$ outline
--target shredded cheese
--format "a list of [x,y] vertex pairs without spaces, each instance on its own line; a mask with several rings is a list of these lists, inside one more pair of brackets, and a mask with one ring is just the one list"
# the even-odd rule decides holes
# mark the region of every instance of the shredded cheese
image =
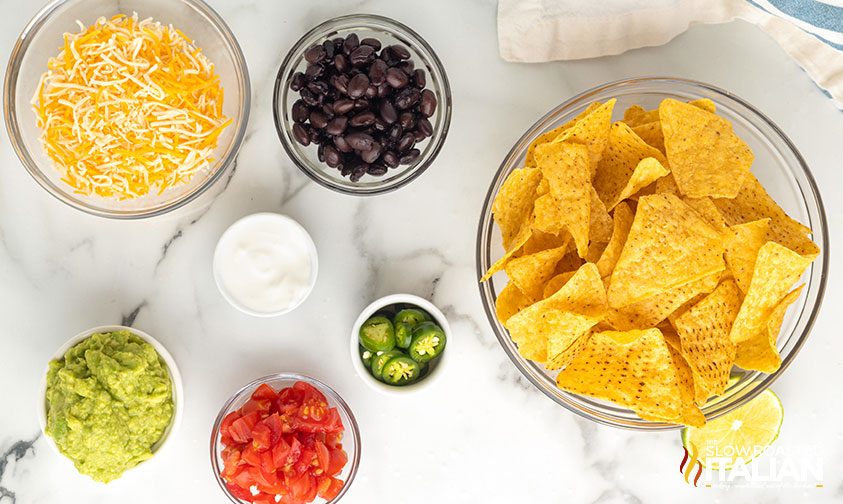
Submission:
[[80,33],[64,34],[64,44],[57,56],[48,61],[48,70],[42,76],[32,101],[44,149],[62,175],[61,179],[80,194],[125,199],[141,197],[155,190],[159,195],[171,187],[183,184],[210,165],[220,134],[232,121],[222,114],[223,90],[213,65],[181,30],[147,19],[139,21],[136,14],[131,17],[123,15],[99,19],[87,29],[79,21]]

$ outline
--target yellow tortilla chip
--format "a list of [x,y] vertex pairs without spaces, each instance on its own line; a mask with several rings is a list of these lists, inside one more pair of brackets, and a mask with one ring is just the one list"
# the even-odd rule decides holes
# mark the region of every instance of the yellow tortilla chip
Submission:
[[734,198],[747,175],[755,157],[745,142],[735,135],[730,122],[716,115],[689,104],[666,98],[659,106],[659,113],[669,165],[675,180],[682,194],[694,198],[710,197],[725,198]]
[[592,177],[607,145],[613,109],[616,99],[611,99],[595,109],[557,137],[553,142],[566,142],[586,145],[588,148]]
[[722,215],[714,204],[712,199],[707,197],[703,198],[695,198],[683,197],[682,200],[692,208],[711,225],[715,228],[721,231],[725,231],[727,227],[724,217]]
[[611,277],[609,292],[609,304],[614,308],[620,308],[721,271],[726,268],[722,256],[724,249],[723,235],[704,220],[690,207],[673,194],[655,194],[639,198],[635,216],[630,232]]
[[734,225],[729,228],[726,244],[725,260],[738,286],[743,293],[748,292],[757,256],[760,249],[766,242],[771,218],[766,218],[755,221]]
[[644,331],[636,330],[624,332],[608,331],[591,334],[571,363],[557,375],[557,385],[564,390],[610,401],[633,410],[643,418],[680,418],[683,410],[676,370],[673,364],[668,345],[658,329],[653,328]]
[[723,394],[727,386],[731,369],[734,363],[736,348],[729,336],[731,328],[741,306],[741,293],[735,281],[725,281],[699,302],[689,308],[672,322],[680,339],[681,351],[693,371],[696,385],[696,402],[703,405],[710,396]]
[[613,223],[612,218],[593,186],[590,186],[591,200],[591,208],[589,228],[589,242],[595,242],[606,243],[610,240],[613,229]]
[[520,251],[520,256],[534,254],[541,251],[564,246],[569,246],[571,238],[569,234],[564,231],[557,234],[550,234],[534,228],[532,234]]
[[594,264],[585,264],[553,295],[526,308],[510,318],[505,325],[513,341],[518,345],[519,351],[525,358],[539,362],[552,364],[556,360],[564,360],[563,352],[579,338],[586,334],[590,328],[602,319],[606,311],[605,289]]
[[510,282],[501,290],[496,299],[495,306],[497,319],[503,324],[512,316],[528,306],[533,302],[518,289],[514,283]]
[[[627,123],[630,127],[635,127],[640,125],[660,121],[659,108],[647,110],[638,105],[631,105],[625,112],[623,122]],[[709,99],[698,99],[687,102],[689,104],[713,114],[716,110],[716,105]]]
[[629,205],[625,202],[621,202],[614,210],[613,219],[613,229],[611,238],[601,255],[596,264],[602,277],[606,277],[610,275],[614,269],[618,259],[625,244],[634,219],[634,215]]
[[505,270],[511,282],[515,284],[521,292],[534,301],[541,300],[545,283],[554,276],[557,264],[567,252],[567,243],[560,247],[541,251],[528,255],[513,259],[506,264]]
[[682,406],[682,410],[678,418],[665,418],[660,420],[665,422],[682,424],[697,427],[704,426],[707,420],[697,405],[696,396],[696,386],[694,376],[691,368],[685,357],[681,353],[678,349],[670,345],[668,340],[668,347],[673,365],[676,371],[677,382]]
[[767,239],[781,244],[805,256],[818,254],[819,250],[815,244],[806,236],[811,233],[810,228],[796,221],[787,215],[784,211],[769,195],[761,184],[753,174],[749,173],[734,199],[713,199],[714,203],[726,220],[727,224],[732,226],[767,218],[771,219]]
[[512,259],[515,253],[520,250],[523,245],[528,241],[531,236],[533,231],[531,225],[532,221],[528,220],[513,240],[511,244],[511,248],[505,252],[504,256],[494,263],[480,280],[480,282],[484,282],[489,279],[493,275],[504,268],[508,262]]
[[541,224],[540,230],[552,233],[556,227],[546,224],[549,218],[547,214],[560,221],[572,236],[578,252],[582,258],[587,252],[591,206],[588,148],[582,144],[562,143],[550,143],[539,146],[535,151],[537,165],[549,183],[549,194],[540,197],[541,205],[537,200],[536,207],[537,226]]
[[571,279],[576,272],[576,270],[572,271],[568,271],[560,273],[551,278],[545,285],[543,291],[543,298],[547,298],[555,293]]
[[599,101],[592,103],[583,111],[574,118],[562,125],[546,132],[540,135],[532,142],[528,148],[525,159],[525,165],[531,167],[535,167],[536,165],[534,152],[537,146],[554,141],[562,132],[568,129],[602,105]]
[[[767,242],[759,249],[750,285],[741,308],[730,333],[731,340],[739,345],[736,360],[739,366],[749,365],[744,356],[751,347],[762,348],[768,345],[767,340],[766,324],[770,319],[772,312],[799,279],[806,268],[810,265],[812,258],[802,256],[784,246],[774,242]],[[777,368],[778,364],[769,362],[765,369]]]
[[656,149],[664,155],[665,153],[664,139],[660,121],[656,120],[651,122],[640,124],[632,127],[633,132],[641,138],[646,143],[650,146]]
[[542,178],[541,171],[531,168],[515,169],[502,185],[493,202],[492,209],[495,221],[501,231],[504,250],[512,250],[512,244],[532,215],[534,203],[537,197],[536,190]]
[[804,285],[800,285],[783,298],[772,310],[764,328],[765,337],[756,340],[740,342],[737,346],[735,364],[744,369],[772,373],[779,369],[781,365],[781,358],[777,346],[777,341],[787,309],[799,296]]

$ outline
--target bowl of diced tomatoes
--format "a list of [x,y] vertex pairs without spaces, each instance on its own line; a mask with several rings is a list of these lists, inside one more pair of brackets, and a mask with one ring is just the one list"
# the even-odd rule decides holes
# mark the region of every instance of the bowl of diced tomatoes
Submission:
[[211,442],[211,462],[217,482],[233,504],[277,504],[336,503],[346,493],[356,474],[360,459],[360,437],[357,423],[348,405],[334,390],[316,379],[292,373],[281,373],[260,378],[241,388],[223,406],[214,424]]

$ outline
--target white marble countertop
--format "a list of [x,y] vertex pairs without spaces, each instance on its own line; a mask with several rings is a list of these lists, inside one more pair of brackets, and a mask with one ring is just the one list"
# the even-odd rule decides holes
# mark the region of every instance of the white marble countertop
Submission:
[[[237,388],[256,377],[278,371],[300,371],[328,382],[347,399],[359,419],[364,440],[361,470],[344,503],[669,502],[839,502],[843,497],[843,391],[842,272],[832,264],[824,307],[806,347],[774,387],[786,406],[783,430],[775,446],[813,448],[825,467],[821,488],[777,489],[770,484],[751,489],[690,488],[677,473],[682,451],[678,433],[640,434],[597,426],[566,411],[530,387],[498,346],[483,313],[476,286],[474,249],[477,218],[491,176],[512,144],[535,119],[567,97],[603,82],[632,76],[667,75],[703,80],[735,92],[768,114],[793,140],[810,164],[825,198],[832,241],[843,231],[843,166],[843,115],[769,38],[747,23],[696,27],[665,46],[587,61],[533,65],[506,64],[497,56],[494,0],[407,2],[403,1],[211,0],[240,40],[252,75],[252,118],[231,186],[204,212],[141,222],[113,222],[73,211],[48,195],[24,171],[4,137],[0,145],[0,504],[79,503],[224,502],[208,462],[209,431],[220,404]],[[409,187],[371,200],[341,196],[308,181],[285,156],[274,131],[270,107],[272,83],[285,52],[304,31],[327,18],[353,12],[380,13],[407,23],[425,37],[444,61],[453,90],[454,110],[451,133],[435,165]],[[169,453],[106,487],[78,475],[40,438],[35,412],[39,379],[50,354],[71,336],[85,328],[123,322],[150,332],[168,348],[180,365],[186,393],[185,417]],[[288,213],[309,229],[320,251],[320,275],[312,296],[297,311],[277,319],[255,319],[240,313],[223,301],[211,277],[211,255],[217,237],[235,219],[258,210]],[[376,296],[405,291],[429,298],[447,313],[453,328],[450,363],[438,385],[421,394],[399,399],[377,395],[355,375],[348,354],[349,329],[360,309]],[[0,1],[0,52],[6,53],[41,2]]]

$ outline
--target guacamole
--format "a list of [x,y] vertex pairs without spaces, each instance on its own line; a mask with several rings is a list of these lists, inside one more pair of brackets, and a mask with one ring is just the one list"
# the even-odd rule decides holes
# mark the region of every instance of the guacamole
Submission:
[[171,421],[174,410],[171,379],[166,366],[153,347],[128,330],[94,334],[69,349],[62,359],[52,361],[48,369],[46,398],[47,420],[46,430],[62,453],[72,460],[79,472],[101,482],[107,482],[120,477],[123,472],[152,456],[152,447],[161,437]]

